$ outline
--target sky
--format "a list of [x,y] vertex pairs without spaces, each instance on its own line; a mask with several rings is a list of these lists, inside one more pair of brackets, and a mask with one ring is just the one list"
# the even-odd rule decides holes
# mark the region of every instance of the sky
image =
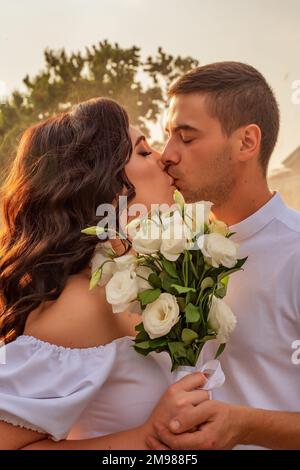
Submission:
[[167,52],[174,55],[191,56],[199,60],[201,65],[216,61],[235,60],[251,64],[263,73],[275,92],[281,110],[281,128],[278,142],[271,160],[270,169],[280,168],[281,163],[300,143],[300,4],[298,0],[132,0],[0,0],[0,96],[16,88],[20,88],[25,75],[35,75],[44,65],[43,51],[46,47],[57,49],[64,47],[69,51],[77,51],[105,39],[118,43],[123,47],[137,46],[141,48],[143,57],[155,53],[160,45]]

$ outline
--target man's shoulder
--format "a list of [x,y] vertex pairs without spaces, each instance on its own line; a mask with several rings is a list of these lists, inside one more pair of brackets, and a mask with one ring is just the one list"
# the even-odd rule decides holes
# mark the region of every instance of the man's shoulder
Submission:
[[300,238],[300,212],[287,206],[286,206],[284,211],[282,211],[278,217],[278,219],[281,223],[285,225],[288,230],[295,233],[298,233]]

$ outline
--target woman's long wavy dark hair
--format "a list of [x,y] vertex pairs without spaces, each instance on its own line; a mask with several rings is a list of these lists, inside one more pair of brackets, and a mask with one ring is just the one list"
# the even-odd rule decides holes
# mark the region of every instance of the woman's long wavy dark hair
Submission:
[[96,209],[101,203],[112,203],[126,188],[128,199],[132,198],[135,194],[133,185],[127,179],[124,168],[130,157],[132,150],[127,112],[113,100],[98,98],[81,103],[72,111],[58,115],[31,127],[24,132],[19,145],[16,158],[7,179],[2,188],[1,195],[0,274],[0,340],[8,343],[23,333],[26,320],[30,312],[39,306],[42,302],[57,299],[65,287],[68,276],[78,273],[89,263],[99,239],[81,234],[83,227],[97,224]]

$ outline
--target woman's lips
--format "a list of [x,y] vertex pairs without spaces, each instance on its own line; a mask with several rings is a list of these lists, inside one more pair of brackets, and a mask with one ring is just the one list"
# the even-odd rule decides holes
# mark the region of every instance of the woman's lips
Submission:
[[168,174],[169,182],[170,182],[170,186],[175,186],[175,181],[173,177]]

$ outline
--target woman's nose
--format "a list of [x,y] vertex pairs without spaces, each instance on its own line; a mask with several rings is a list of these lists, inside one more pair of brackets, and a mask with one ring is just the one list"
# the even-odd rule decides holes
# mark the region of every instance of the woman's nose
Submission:
[[162,171],[163,169],[164,171],[165,166],[162,161],[162,154],[156,150],[152,152],[152,154],[156,160],[158,165]]

